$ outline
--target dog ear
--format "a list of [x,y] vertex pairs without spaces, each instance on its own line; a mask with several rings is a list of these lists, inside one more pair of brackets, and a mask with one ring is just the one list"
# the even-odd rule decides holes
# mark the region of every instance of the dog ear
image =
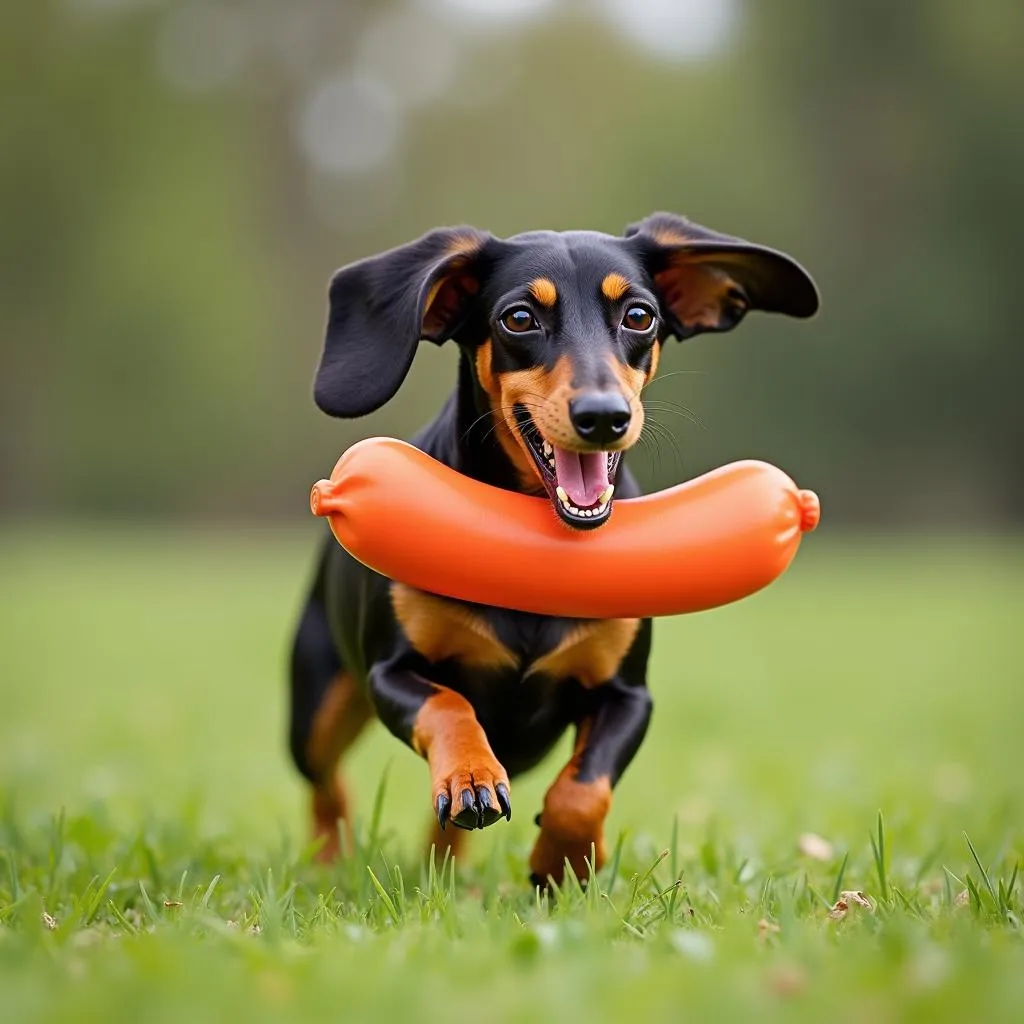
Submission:
[[435,229],[415,241],[340,269],[332,278],[329,291],[329,312],[324,345],[314,384],[314,399],[320,409],[333,417],[361,417],[381,407],[395,395],[410,369],[418,342],[424,339],[440,344],[456,334],[465,321],[472,297],[479,292],[481,253],[492,236],[469,227]]
[[719,332],[733,329],[751,309],[803,318],[812,317],[819,307],[819,296],[815,283],[806,270],[786,254],[736,238],[716,233],[674,214],[657,213],[627,228],[625,236],[629,245],[638,253],[655,285],[670,334],[681,341],[703,332]]

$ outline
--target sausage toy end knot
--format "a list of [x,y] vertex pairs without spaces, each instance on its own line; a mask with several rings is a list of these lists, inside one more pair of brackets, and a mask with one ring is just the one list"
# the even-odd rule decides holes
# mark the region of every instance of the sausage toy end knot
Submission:
[[334,499],[334,486],[331,480],[323,479],[314,484],[310,493],[310,507],[314,516],[325,517],[337,510],[337,504]]
[[804,489],[798,492],[798,504],[800,511],[800,526],[801,532],[811,532],[816,528],[820,520],[820,500],[814,491]]

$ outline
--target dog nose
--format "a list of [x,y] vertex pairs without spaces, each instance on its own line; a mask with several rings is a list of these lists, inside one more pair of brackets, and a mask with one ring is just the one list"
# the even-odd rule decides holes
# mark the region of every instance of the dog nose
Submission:
[[624,436],[630,426],[631,412],[629,404],[625,397],[617,393],[598,393],[584,394],[571,401],[569,408],[571,422],[580,438],[592,444],[605,445],[616,443]]

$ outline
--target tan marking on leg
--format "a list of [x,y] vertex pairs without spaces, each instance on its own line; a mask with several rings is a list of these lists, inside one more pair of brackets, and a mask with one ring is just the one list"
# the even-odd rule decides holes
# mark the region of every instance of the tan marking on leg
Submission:
[[603,295],[610,301],[616,301],[622,298],[628,291],[630,287],[629,281],[620,273],[614,272],[605,276],[601,283],[601,290]]
[[531,281],[528,288],[532,296],[542,305],[549,308],[553,307],[557,301],[557,290],[555,284],[548,278],[540,277]]
[[[333,863],[343,852],[348,856],[355,850],[354,837],[351,825],[350,805],[347,788],[341,779],[332,774],[322,783],[312,789],[312,838],[323,841],[316,854],[316,861],[326,864]],[[344,835],[345,847],[343,851],[340,835]]]
[[591,727],[590,720],[585,720],[578,729],[573,756],[546,793],[542,810],[540,831],[530,858],[530,872],[546,882],[549,876],[559,885],[564,880],[564,861],[568,860],[578,879],[585,880],[589,873],[587,862],[591,860],[593,846],[595,853],[593,868],[597,872],[606,862],[606,850],[604,838],[604,823],[611,808],[612,789],[609,777],[603,776],[588,782],[578,782],[576,777]]
[[350,851],[354,848],[350,822],[351,804],[345,784],[336,774],[336,767],[342,755],[351,746],[374,715],[372,705],[363,689],[349,673],[341,672],[331,683],[313,717],[306,747],[307,761],[319,779],[312,789],[312,825],[314,838],[324,837],[324,843],[317,855],[318,860],[325,862],[333,861],[341,852],[338,828],[341,822]]
[[342,671],[334,679],[325,693],[313,717],[306,745],[307,760],[316,774],[331,772],[341,756],[356,739],[373,716],[373,708],[368,696],[352,675]]
[[436,692],[423,703],[414,720],[412,734],[412,748],[427,760],[431,777],[431,806],[436,809],[438,797],[445,794],[451,802],[451,817],[455,817],[460,809],[463,790],[487,789],[491,807],[497,810],[500,806],[495,788],[499,783],[510,789],[507,772],[497,760],[469,702],[462,696],[447,688],[437,687]]

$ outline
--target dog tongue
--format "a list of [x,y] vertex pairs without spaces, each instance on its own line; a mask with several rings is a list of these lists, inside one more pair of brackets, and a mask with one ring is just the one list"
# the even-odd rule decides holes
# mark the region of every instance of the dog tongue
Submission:
[[601,495],[609,485],[607,454],[602,452],[592,453],[581,453],[564,450],[555,446],[554,451],[556,483],[564,489],[572,503],[580,508],[588,508],[596,504]]

